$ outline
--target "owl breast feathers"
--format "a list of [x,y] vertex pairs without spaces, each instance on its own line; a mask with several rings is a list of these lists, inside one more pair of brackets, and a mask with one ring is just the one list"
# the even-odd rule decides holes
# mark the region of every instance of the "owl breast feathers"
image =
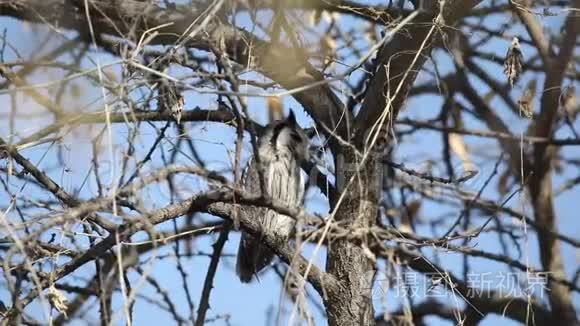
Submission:
[[[291,207],[302,206],[304,191],[304,179],[302,175],[300,165],[303,161],[308,160],[308,148],[309,144],[307,136],[297,123],[292,112],[289,117],[285,120],[275,122],[268,126],[258,142],[258,153],[264,176],[266,196]],[[262,244],[261,239],[244,232],[242,234],[237,256],[236,271],[241,281],[245,283],[250,282],[254,275],[260,271],[272,261],[274,255],[269,248]],[[257,207],[252,209],[250,218],[259,219],[262,229],[274,233],[280,237],[288,238],[292,232],[295,224],[294,219],[270,209]],[[254,194],[261,194],[260,178],[257,160],[253,157],[249,162],[245,171],[243,179],[244,187],[247,192]]]

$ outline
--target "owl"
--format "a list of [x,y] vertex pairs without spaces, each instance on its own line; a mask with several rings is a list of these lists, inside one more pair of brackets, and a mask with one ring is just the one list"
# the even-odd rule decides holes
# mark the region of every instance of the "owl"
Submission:
[[[297,123],[292,111],[287,119],[273,122],[265,130],[258,140],[258,153],[264,176],[266,195],[290,207],[302,206],[304,193],[304,180],[301,170],[301,163],[309,159],[309,140],[303,129]],[[237,255],[236,270],[238,276],[243,283],[249,283],[255,275],[272,261],[274,255],[268,247],[261,243],[261,238],[242,232],[241,238]],[[258,219],[263,229],[274,233],[281,237],[288,239],[295,225],[295,219],[266,208],[254,208],[252,212],[252,218]],[[247,165],[242,179],[245,191],[255,195],[261,193],[259,172],[256,160],[253,156]]]

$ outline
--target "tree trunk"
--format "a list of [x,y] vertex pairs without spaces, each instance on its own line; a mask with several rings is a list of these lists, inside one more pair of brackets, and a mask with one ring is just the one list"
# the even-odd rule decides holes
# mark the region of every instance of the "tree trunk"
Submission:
[[370,227],[375,224],[378,208],[378,196],[382,175],[377,155],[369,155],[364,167],[359,169],[361,159],[356,157],[350,147],[337,156],[337,187],[340,193],[344,192],[345,196],[337,199],[337,203],[333,203],[333,207],[340,206],[334,219],[343,227],[349,229],[349,234],[355,233],[362,236],[356,241],[349,240],[344,238],[330,239],[328,247],[327,271],[339,281],[341,286],[336,296],[327,300],[326,304],[329,325],[375,325],[371,293],[375,270],[372,254],[364,250],[367,239],[366,234]]
[[[535,155],[536,169],[533,177],[530,183],[530,189],[534,211],[535,220],[541,226],[537,231],[541,263],[545,271],[555,278],[565,279],[566,275],[562,258],[560,243],[554,235],[558,233],[556,215],[554,210],[551,166],[554,155],[555,155],[554,148],[541,148],[537,145]],[[555,322],[561,325],[578,325],[578,320],[571,296],[570,289],[564,285],[553,281],[552,279],[548,279],[548,291],[550,303],[552,309]]]

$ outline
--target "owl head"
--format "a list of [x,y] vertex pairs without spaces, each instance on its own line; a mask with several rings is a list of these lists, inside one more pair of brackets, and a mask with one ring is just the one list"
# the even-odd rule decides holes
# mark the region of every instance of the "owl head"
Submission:
[[309,140],[306,134],[296,121],[295,114],[291,111],[288,117],[284,120],[275,121],[267,129],[266,133],[262,139],[267,140],[269,146],[271,146],[274,152],[282,152],[290,154],[298,161],[309,161]]

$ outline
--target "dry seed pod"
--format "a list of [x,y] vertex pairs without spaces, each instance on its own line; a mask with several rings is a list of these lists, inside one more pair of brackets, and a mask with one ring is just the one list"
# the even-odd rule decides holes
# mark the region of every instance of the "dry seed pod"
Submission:
[[177,124],[180,124],[181,117],[184,105],[184,97],[180,94],[176,94],[176,98],[175,101],[171,107],[171,113],[174,119],[176,120]]
[[523,55],[519,43],[519,39],[516,37],[514,37],[506,55],[504,63],[504,72],[508,79],[508,82],[512,88],[515,83],[516,83],[520,76],[522,72],[522,67]]
[[52,285],[48,290],[48,298],[51,304],[58,312],[62,313],[65,317],[67,316],[66,312],[68,308],[68,300],[66,296]]
[[531,119],[533,118],[533,104],[534,103],[530,102],[519,100],[518,103],[519,110],[526,118]]
[[572,122],[575,120],[580,110],[577,100],[576,95],[576,90],[575,86],[571,85],[566,87],[562,95],[561,99],[561,103],[563,110],[564,108],[564,113],[567,119]]
[[524,92],[522,96],[518,101],[518,105],[520,110],[527,118],[531,119],[533,116],[533,102],[536,92],[536,80],[532,78],[528,83]]

